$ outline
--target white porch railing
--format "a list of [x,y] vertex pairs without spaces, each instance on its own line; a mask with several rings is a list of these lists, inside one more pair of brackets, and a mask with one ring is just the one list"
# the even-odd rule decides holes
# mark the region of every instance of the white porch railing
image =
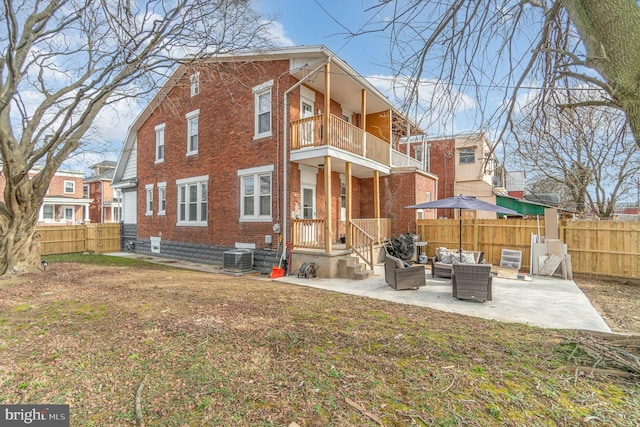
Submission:
[[292,243],[294,248],[319,249],[325,249],[325,219],[295,219],[292,224]]
[[[325,219],[294,219],[292,225],[292,242],[294,248],[318,249],[325,250]],[[391,220],[388,218],[384,218],[374,219],[356,219],[352,220],[353,227],[362,232],[352,236],[351,246],[355,247],[368,246],[371,239],[371,244],[380,244],[391,237]],[[351,231],[347,230],[348,234]]]
[[405,154],[395,150],[392,150],[391,165],[393,167],[414,167],[423,170],[424,168],[422,162],[414,158],[410,157]]

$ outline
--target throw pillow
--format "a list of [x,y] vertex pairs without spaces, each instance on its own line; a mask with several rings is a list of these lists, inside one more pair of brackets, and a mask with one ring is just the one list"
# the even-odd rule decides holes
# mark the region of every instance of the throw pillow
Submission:
[[453,262],[454,255],[453,253],[449,251],[444,251],[440,257],[441,262],[447,264],[452,264]]
[[473,254],[471,253],[464,253],[463,251],[461,261],[462,263],[473,264],[475,263],[475,258]]

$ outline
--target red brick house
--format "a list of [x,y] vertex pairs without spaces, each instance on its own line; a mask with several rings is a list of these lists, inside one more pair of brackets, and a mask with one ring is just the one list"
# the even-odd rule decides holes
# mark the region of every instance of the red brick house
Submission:
[[116,165],[114,161],[105,160],[90,167],[92,174],[84,179],[84,187],[85,197],[90,198],[92,202],[89,208],[89,218],[92,223],[107,223],[120,222],[121,218],[121,194],[120,190],[115,190],[111,188],[111,183]]
[[254,269],[269,273],[286,241],[293,249],[293,267],[309,257],[321,265],[318,275],[335,276],[338,256],[357,252],[372,266],[374,249],[385,238],[416,229],[417,212],[403,206],[426,201],[427,194],[435,194],[437,177],[425,171],[421,162],[398,151],[403,138],[422,131],[398,112],[382,93],[324,46],[285,48],[266,52],[218,57],[196,68],[179,67],[131,127],[113,177],[112,188],[122,190],[124,244],[133,241],[136,252],[224,265],[224,254],[237,249],[251,250]]
[[[83,192],[83,172],[79,171],[63,170],[58,170],[51,181],[46,195],[40,208],[37,225],[67,225],[80,224],[89,221],[89,206],[93,200],[84,197]],[[6,179],[3,173],[0,172],[0,201],[4,201],[4,191],[6,184]],[[29,173],[30,178],[34,176],[41,168],[36,166]]]

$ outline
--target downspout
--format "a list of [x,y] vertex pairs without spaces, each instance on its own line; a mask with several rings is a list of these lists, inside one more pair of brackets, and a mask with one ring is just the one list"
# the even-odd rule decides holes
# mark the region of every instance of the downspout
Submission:
[[282,234],[284,245],[287,241],[287,218],[288,214],[287,199],[287,193],[288,189],[287,184],[287,166],[288,162],[287,158],[288,148],[288,139],[287,141],[288,133],[288,94],[298,87],[307,79],[323,68],[326,64],[330,62],[331,58],[329,58],[292,86],[283,93],[284,100],[283,103],[284,107],[283,116],[284,127],[283,132],[283,203]]

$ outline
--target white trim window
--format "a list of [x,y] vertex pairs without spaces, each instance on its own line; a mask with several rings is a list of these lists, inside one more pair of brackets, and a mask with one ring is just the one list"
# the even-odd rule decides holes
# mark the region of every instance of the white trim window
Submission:
[[153,194],[154,184],[149,184],[145,185],[145,192],[146,196],[145,201],[145,215],[149,216],[153,214]]
[[54,205],[48,204],[44,204],[42,210],[42,219],[45,220],[54,220]]
[[162,216],[166,215],[166,186],[167,186],[166,182],[161,182],[157,184],[158,190],[158,216]]
[[69,206],[65,206],[63,210],[63,213],[65,221],[74,222],[75,212],[75,211],[74,207]]
[[162,124],[155,127],[156,142],[155,151],[155,163],[160,163],[164,161],[165,153],[165,124]]
[[187,126],[187,155],[193,155],[198,153],[198,125],[199,109],[193,111],[186,114]]
[[64,180],[64,194],[74,194],[75,192],[75,181]]
[[208,212],[208,175],[197,177],[182,179],[176,181],[178,195],[177,199],[178,205],[177,226],[207,226]]
[[196,72],[190,76],[190,93],[191,97],[195,96],[195,95],[199,94],[200,90],[200,72]]
[[273,84],[273,80],[271,80],[253,88],[254,97],[255,119],[254,139],[257,139],[271,136],[272,132],[272,95],[271,91]]
[[272,164],[267,166],[239,170],[238,175],[240,179],[240,222],[272,222],[272,177],[274,169]]
[[476,148],[474,147],[467,147],[465,148],[461,148],[459,152],[459,164],[471,164],[475,163],[475,154]]

